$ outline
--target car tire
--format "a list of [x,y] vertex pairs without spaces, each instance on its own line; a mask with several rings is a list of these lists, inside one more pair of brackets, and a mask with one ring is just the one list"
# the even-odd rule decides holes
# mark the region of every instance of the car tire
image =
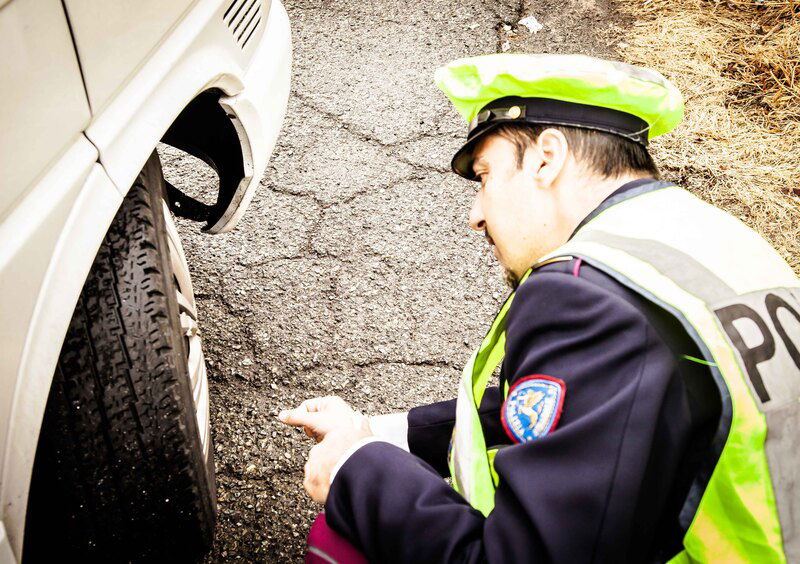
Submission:
[[208,388],[197,328],[194,298],[183,252],[164,199],[165,187],[158,155],[154,152],[133,184],[104,239],[83,288],[60,353],[42,425],[31,484],[24,547],[25,561],[49,560],[55,548],[60,560],[77,558],[94,561],[199,560],[212,542],[216,513],[215,477],[208,419]]

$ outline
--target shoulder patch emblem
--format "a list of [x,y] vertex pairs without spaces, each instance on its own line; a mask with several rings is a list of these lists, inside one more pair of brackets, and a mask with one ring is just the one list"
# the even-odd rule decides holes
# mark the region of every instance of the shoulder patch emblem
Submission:
[[544,375],[532,375],[518,380],[510,389],[501,411],[501,419],[506,432],[513,441],[519,443],[535,440],[549,433],[556,425],[560,417],[563,405],[566,388],[565,383],[560,379]]

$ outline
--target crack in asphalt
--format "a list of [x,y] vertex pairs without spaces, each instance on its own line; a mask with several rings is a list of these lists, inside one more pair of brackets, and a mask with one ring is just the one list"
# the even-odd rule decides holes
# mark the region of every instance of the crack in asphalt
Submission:
[[[386,183],[376,185],[359,190],[339,201],[325,202],[313,195],[288,192],[272,186],[265,187],[272,191],[290,197],[294,197],[312,201],[317,207],[316,216],[312,222],[299,253],[266,258],[246,263],[237,256],[237,263],[246,268],[255,268],[284,260],[288,261],[317,258],[322,259],[328,258],[343,262],[352,262],[352,257],[344,257],[334,253],[320,251],[314,245],[315,241],[319,239],[321,229],[325,222],[327,212],[335,208],[349,204],[360,198],[382,190],[393,190],[398,186],[410,182],[427,180],[427,176],[416,173],[411,173]],[[388,259],[385,255],[367,248],[365,250],[366,255],[381,259]]]
[[[370,134],[352,123],[347,121],[341,116],[335,113],[320,107],[316,104],[306,95],[296,91],[292,94],[305,106],[323,116],[335,122],[340,124],[340,128],[362,141],[383,149],[395,148],[400,145],[421,140],[427,137],[437,137],[429,131],[419,133],[390,143],[386,143],[382,141],[376,136]],[[384,153],[391,158],[397,158],[389,153]]]
[[[294,254],[296,255],[291,255],[271,257],[252,262],[242,262],[241,258],[237,258],[237,264],[246,268],[255,268],[283,261],[292,261],[305,260],[309,258],[309,255],[303,254]],[[318,257],[322,259],[326,257]]]
[[445,360],[417,360],[415,361],[405,360],[377,359],[375,360],[360,362],[353,362],[352,366],[360,368],[365,368],[384,365],[398,365],[412,367],[429,366],[447,368],[455,368],[457,363]]
[[[261,360],[269,357],[269,352],[256,337],[254,329],[259,326],[249,319],[250,309],[231,300],[227,294],[229,290],[224,280],[225,276],[220,276],[219,291],[213,294],[205,293],[196,293],[195,298],[200,301],[215,301],[224,308],[229,317],[236,321],[237,325],[244,335],[242,345],[246,347],[254,360],[254,364],[268,365],[271,363]],[[313,362],[309,366],[299,365],[292,366],[292,373],[296,375],[308,374],[323,369],[343,370],[357,368],[367,368],[384,365],[397,365],[411,367],[426,367],[455,368],[455,363],[445,360],[432,358],[414,359],[391,359],[382,357],[364,361],[333,360],[326,362]],[[345,260],[335,256],[318,256],[298,255],[290,257],[280,257],[263,262],[295,261],[322,258],[343,261]],[[337,285],[341,279],[337,276],[332,279],[330,287],[325,290],[333,301],[337,299]],[[388,257],[373,251],[368,253],[382,260],[389,260]],[[416,332],[418,321],[414,319],[414,332]],[[222,377],[227,379],[229,375],[225,373],[219,373]],[[281,386],[292,387],[291,383],[281,384]],[[238,368],[234,374],[239,374]]]

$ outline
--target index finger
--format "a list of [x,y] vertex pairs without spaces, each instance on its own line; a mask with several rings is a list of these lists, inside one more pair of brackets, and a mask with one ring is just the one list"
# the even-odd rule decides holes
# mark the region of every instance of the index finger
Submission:
[[320,409],[323,404],[323,401],[327,398],[323,397],[316,397],[304,400],[299,406],[290,411],[300,411],[304,410],[308,412],[315,412],[320,411]]
[[287,425],[296,426],[308,426],[313,427],[315,422],[319,417],[318,413],[308,411],[301,405],[300,407],[290,410],[281,411],[278,416],[279,420]]
[[317,403],[320,398],[313,398],[302,401],[296,408],[281,410],[277,417],[283,422],[287,422],[286,419],[291,414],[299,414],[309,412],[314,412],[318,411]]

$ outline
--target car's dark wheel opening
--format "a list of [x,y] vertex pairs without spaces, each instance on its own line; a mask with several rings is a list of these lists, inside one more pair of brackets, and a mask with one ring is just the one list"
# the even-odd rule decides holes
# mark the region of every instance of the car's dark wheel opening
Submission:
[[216,508],[213,456],[208,425],[207,381],[197,327],[197,315],[186,263],[176,231],[163,201],[164,183],[158,156],[153,153],[123,202],[101,246],[85,284],[64,341],[47,404],[33,471],[24,546],[25,561],[77,558],[108,561],[179,560],[197,560],[212,542]]

